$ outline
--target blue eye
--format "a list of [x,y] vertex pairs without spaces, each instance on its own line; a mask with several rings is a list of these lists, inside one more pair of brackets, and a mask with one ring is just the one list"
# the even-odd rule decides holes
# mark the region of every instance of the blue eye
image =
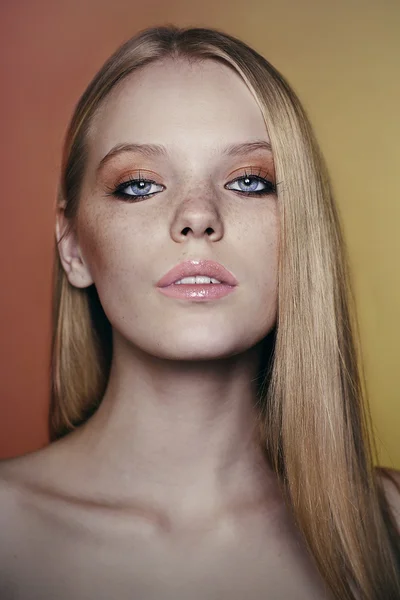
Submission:
[[[234,191],[238,191],[246,195],[251,195],[262,196],[276,193],[276,186],[271,182],[257,175],[245,175],[236,179],[225,187]],[[240,187],[236,188],[231,187],[236,184]]]
[[[136,198],[146,198],[151,196],[161,191],[165,188],[161,184],[157,184],[155,181],[144,179],[131,179],[131,180],[124,182],[117,187],[113,194],[118,197],[123,199],[132,201]],[[152,192],[150,191],[152,186],[157,186],[162,189]]]

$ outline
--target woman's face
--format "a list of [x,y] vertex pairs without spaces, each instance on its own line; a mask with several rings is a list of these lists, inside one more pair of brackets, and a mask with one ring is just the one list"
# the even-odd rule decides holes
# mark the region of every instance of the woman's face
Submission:
[[[72,269],[68,274],[70,282],[81,287],[95,283],[104,310],[113,327],[116,341],[120,337],[154,356],[171,359],[210,359],[226,357],[247,350],[267,335],[275,324],[277,304],[278,216],[273,159],[268,147],[269,140],[261,112],[251,93],[238,75],[225,66],[211,60],[191,65],[185,61],[168,60],[147,66],[124,81],[109,95],[93,121],[88,140],[88,159],[78,211],[76,251],[80,252],[83,260],[79,273]],[[222,264],[238,281],[232,292],[222,297],[205,301],[200,295],[184,299],[164,295],[156,284],[173,266],[188,260],[210,260]],[[247,147],[228,153],[229,146],[265,141],[265,147]],[[140,144],[163,146],[163,152],[139,150]],[[131,182],[136,179],[149,180],[155,183]]]

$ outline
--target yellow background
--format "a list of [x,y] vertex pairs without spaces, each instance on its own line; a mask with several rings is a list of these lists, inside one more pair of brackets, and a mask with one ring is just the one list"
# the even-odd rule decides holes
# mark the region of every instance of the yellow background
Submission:
[[350,252],[374,426],[382,465],[400,468],[400,354],[399,350],[400,324],[400,197],[399,167],[400,161],[400,4],[394,0],[283,0],[211,1],[119,0],[19,1],[2,2],[0,12],[3,65],[0,107],[4,125],[0,158],[2,189],[0,204],[0,326],[2,331],[0,353],[0,456],[15,456],[46,444],[46,419],[48,404],[48,370],[50,335],[50,288],[53,244],[53,210],[63,135],[75,102],[102,63],[120,43],[147,26],[167,24],[217,27],[246,41],[278,68],[294,87],[310,116],[329,166]]

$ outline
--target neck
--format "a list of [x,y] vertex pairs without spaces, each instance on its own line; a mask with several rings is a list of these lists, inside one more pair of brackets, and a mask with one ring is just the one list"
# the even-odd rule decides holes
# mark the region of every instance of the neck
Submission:
[[226,505],[260,500],[265,493],[268,469],[258,439],[257,382],[261,345],[241,354],[224,359],[209,361],[181,361],[163,360],[150,357],[116,339],[108,386],[99,409],[85,425],[77,430],[77,438],[84,447],[83,453],[93,464],[99,480],[107,481],[107,487],[126,498],[139,495],[143,500],[154,498],[159,506],[175,507],[179,514],[207,513]]

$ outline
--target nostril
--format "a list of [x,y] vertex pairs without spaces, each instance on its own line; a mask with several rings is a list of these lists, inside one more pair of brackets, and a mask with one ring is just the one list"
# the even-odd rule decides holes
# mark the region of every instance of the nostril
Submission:
[[[186,227],[181,230],[181,232],[185,237],[191,231],[193,234],[193,229],[189,227]],[[205,231],[205,232],[207,235],[211,235],[215,233],[215,231],[212,227],[208,227]]]

